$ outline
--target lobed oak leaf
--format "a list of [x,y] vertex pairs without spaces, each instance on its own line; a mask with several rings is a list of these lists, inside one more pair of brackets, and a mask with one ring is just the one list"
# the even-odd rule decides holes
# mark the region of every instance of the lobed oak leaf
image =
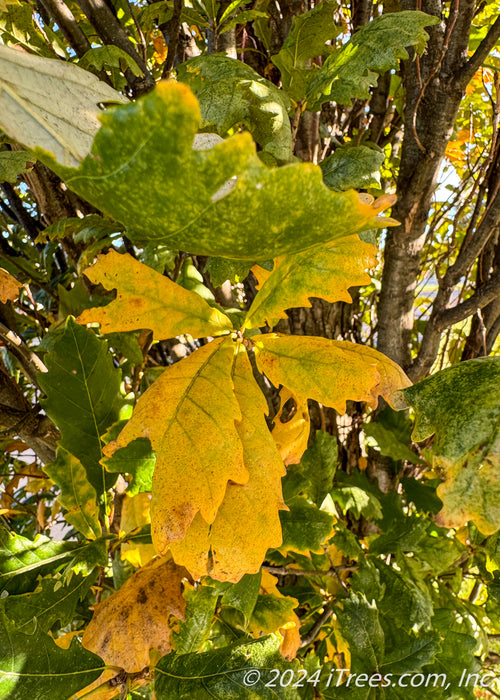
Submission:
[[231,331],[233,325],[226,315],[211,306],[197,294],[182,287],[151,268],[141,263],[128,254],[120,254],[113,250],[107,254],[98,256],[98,261],[84,272],[93,284],[101,284],[107,289],[117,289],[117,298],[104,307],[86,309],[76,320],[83,325],[94,321],[100,324],[102,333],[122,332],[139,329],[151,329],[155,340],[168,339],[187,333],[196,338],[217,335]]
[[286,255],[275,260],[273,272],[266,274],[266,279],[262,282],[261,268],[252,268],[253,273],[260,276],[259,283],[261,287],[248,312],[244,325],[248,328],[255,328],[265,325],[274,326],[280,318],[286,318],[285,309],[296,307],[311,307],[310,297],[320,297],[330,302],[341,301],[352,302],[352,298],[348,291],[349,287],[366,285],[370,283],[370,276],[364,271],[377,265],[375,245],[361,241],[356,234],[342,239],[337,239],[325,245],[321,244],[302,252]]
[[435,434],[433,446],[433,468],[444,477],[444,482],[437,488],[437,494],[444,504],[436,519],[439,525],[457,528],[472,520],[484,535],[490,535],[500,529],[500,399],[498,389],[500,382],[500,357],[490,356],[467,361],[441,371],[396,395],[398,402],[397,408],[403,409],[412,406],[417,414],[412,438],[416,441],[423,440]]
[[182,595],[181,582],[186,572],[171,560],[160,559],[150,563],[137,571],[114,593],[96,607],[92,618],[83,635],[82,642],[83,646],[97,654],[109,665],[121,667],[129,673],[137,673],[150,664],[150,651],[155,650],[164,655],[171,651],[170,639],[172,628],[176,620],[183,620],[185,613],[185,601]]
[[281,405],[278,413],[274,419],[274,425],[272,436],[277,446],[283,461],[286,466],[299,463],[307,447],[310,430],[310,421],[307,400],[299,399],[287,388],[283,387],[280,392]]
[[222,503],[211,526],[197,513],[183,541],[173,543],[170,548],[176,562],[186,567],[195,579],[207,574],[216,580],[237,582],[245,574],[258,572],[268,548],[280,546],[282,539],[279,510],[286,509],[282,496],[281,479],[285,472],[282,460],[267,427],[264,416],[267,409],[266,401],[253,376],[252,369],[244,346],[240,344],[237,349],[233,372],[234,389],[241,412],[241,418],[236,425],[243,449],[244,464],[249,474],[248,484],[242,485],[229,483]]
[[390,402],[392,394],[396,391],[409,386],[410,382],[401,368],[388,358],[371,348],[346,341],[335,341],[320,337],[300,336],[287,336],[276,334],[263,334],[255,341],[256,359],[260,370],[266,374],[273,384],[286,386],[301,399],[313,399],[333,408],[340,413],[344,413],[346,400],[363,401],[373,408],[377,405],[378,395]]
[[9,272],[2,268],[0,268],[0,302],[3,303],[14,300],[18,297],[22,284],[17,281]]
[[231,338],[221,338],[203,346],[185,359],[169,367],[140,398],[135,407],[133,415],[116,440],[108,444],[104,451],[108,456],[138,437],[148,437],[156,454],[156,465],[152,482],[152,503],[151,510],[153,543],[157,552],[163,555],[171,542],[182,539],[197,513],[209,524],[213,523],[224,496],[229,481],[242,485],[248,481],[249,475],[244,465],[242,445],[235,421],[241,420],[241,412],[234,394],[231,370],[234,352],[234,344]]

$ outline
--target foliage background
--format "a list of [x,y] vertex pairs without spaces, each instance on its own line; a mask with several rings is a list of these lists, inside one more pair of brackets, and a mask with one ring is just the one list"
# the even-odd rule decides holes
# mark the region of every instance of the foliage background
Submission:
[[[11,54],[0,53],[0,258],[0,342],[1,507],[0,552],[0,698],[241,697],[399,698],[403,691],[382,681],[406,673],[445,674],[450,686],[425,688],[429,697],[463,698],[500,693],[489,681],[499,662],[499,445],[498,340],[500,322],[498,2],[421,0],[333,2],[129,2],[0,0],[0,44],[21,47],[35,62],[13,74]],[[151,477],[178,457],[147,440],[152,408],[140,430],[129,417],[159,392],[153,412],[163,420],[174,401],[169,377],[214,349],[204,340],[245,324],[245,346],[258,348],[252,371],[267,401],[245,386],[239,408],[214,402],[214,391],[197,395],[203,409],[223,422],[224,455],[237,453],[234,414],[239,409],[260,431],[266,479],[252,493],[253,512],[268,512],[273,526],[232,557],[232,574],[199,577],[212,563],[181,569],[182,550],[152,561],[161,536],[150,523]],[[415,386],[377,406],[368,369],[369,348],[376,348],[405,370]],[[285,340],[313,370],[293,379],[289,367],[272,383],[269,331],[304,338]],[[81,166],[99,123],[83,117],[82,104],[140,100],[105,116],[96,159]],[[327,369],[318,370],[321,348],[335,348],[331,341],[355,341],[358,364],[346,374],[355,388],[346,390],[335,371],[347,358],[328,355]],[[268,688],[269,674],[251,689],[241,684],[244,671],[253,668],[295,670],[288,688]],[[124,179],[110,177],[124,164],[118,157],[146,133],[149,146]],[[327,685],[336,668],[379,678],[377,687]],[[192,151],[190,138],[198,131],[218,134],[228,145],[217,151]],[[205,205],[238,167],[239,184],[207,214]],[[211,460],[228,468],[222,482],[236,493],[243,474],[217,453]],[[463,670],[488,680],[488,691],[458,686]],[[167,77],[189,87],[200,103],[201,126],[191,92],[154,86]],[[41,139],[39,100],[58,117]],[[96,81],[77,85],[65,66],[78,66]],[[113,249],[143,263],[102,263]],[[282,463],[270,459],[276,443],[288,469],[279,491]],[[203,435],[191,408],[180,423]],[[376,215],[393,204],[387,229]],[[312,680],[293,689],[302,668]],[[84,272],[100,252],[102,269]],[[232,393],[220,383],[221,401],[231,401]],[[278,527],[284,542],[268,545]],[[53,60],[45,73],[36,57]],[[423,694],[419,687],[403,689],[406,696]],[[309,375],[322,387],[305,390]],[[186,223],[200,210],[198,229]],[[126,446],[125,434],[140,438]]]

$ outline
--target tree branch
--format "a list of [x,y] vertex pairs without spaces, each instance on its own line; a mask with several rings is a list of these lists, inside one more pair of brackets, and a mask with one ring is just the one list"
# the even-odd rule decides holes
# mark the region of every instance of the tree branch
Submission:
[[464,65],[458,68],[454,77],[464,89],[469,82],[470,82],[477,70],[481,67],[492,50],[500,37],[500,15],[492,25],[474,53],[466,62]]
[[488,304],[500,294],[500,270],[494,275],[484,285],[480,286],[474,294],[463,302],[453,307],[446,309],[439,314],[436,319],[436,327],[440,331],[463,320]]

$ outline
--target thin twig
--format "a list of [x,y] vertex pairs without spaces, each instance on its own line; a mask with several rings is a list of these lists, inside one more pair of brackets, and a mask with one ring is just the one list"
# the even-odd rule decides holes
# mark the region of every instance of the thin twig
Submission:
[[324,610],[309,632],[301,640],[300,648],[302,648],[310,644],[316,638],[320,631],[322,627],[333,614],[333,610],[328,602],[324,607]]

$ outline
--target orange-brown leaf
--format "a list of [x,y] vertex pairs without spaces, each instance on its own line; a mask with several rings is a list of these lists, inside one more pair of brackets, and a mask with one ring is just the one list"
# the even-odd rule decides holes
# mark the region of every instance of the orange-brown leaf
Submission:
[[15,300],[19,295],[19,291],[22,286],[11,274],[4,269],[0,267],[0,302],[5,303],[10,300],[11,301]]
[[172,627],[179,620],[183,620],[185,615],[185,601],[182,595],[181,582],[186,572],[171,560],[158,560],[140,569],[127,580],[123,586],[96,607],[92,619],[84,632],[82,643],[86,648],[100,656],[106,664],[124,668],[129,673],[139,672],[149,664],[149,652],[155,649],[163,655],[171,651],[170,637]]

